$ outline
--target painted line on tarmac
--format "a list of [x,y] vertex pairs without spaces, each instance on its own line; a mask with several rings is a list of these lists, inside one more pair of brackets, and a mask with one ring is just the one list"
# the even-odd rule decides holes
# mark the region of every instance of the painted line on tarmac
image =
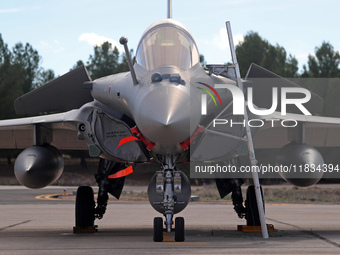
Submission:
[[20,225],[25,224],[31,222],[31,220],[27,220],[16,224],[14,224],[1,228],[0,231],[6,230],[6,229],[14,227]]
[[[45,194],[36,196],[35,199],[43,200],[56,201],[76,201],[75,196],[73,193],[67,193],[66,195],[62,194]],[[117,200],[111,197],[110,197],[108,202],[110,203],[114,202],[115,203],[123,203],[127,204],[134,203],[148,203],[148,201],[146,200],[141,200],[125,199]],[[96,200],[96,195],[95,198]]]
[[64,194],[47,194],[36,196],[35,199],[45,200],[56,201],[75,201],[75,199],[73,198],[66,198],[68,196],[74,195],[71,193],[67,193],[65,196],[65,198],[60,198],[60,197],[64,197]]
[[293,227],[305,234],[311,235],[312,236],[325,242],[334,246],[335,247],[340,248],[340,244],[329,239],[315,232],[318,230],[315,231],[311,230],[306,230],[296,225],[281,221],[265,217],[269,220],[282,224]]

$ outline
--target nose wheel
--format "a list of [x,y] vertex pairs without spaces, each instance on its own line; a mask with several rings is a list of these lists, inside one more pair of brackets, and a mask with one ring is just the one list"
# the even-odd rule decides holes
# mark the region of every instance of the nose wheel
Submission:
[[[183,242],[185,239],[185,227],[184,218],[182,217],[177,217],[175,220],[175,241],[178,242]],[[154,233],[153,238],[154,242],[162,242],[163,240],[163,232],[164,230],[163,225],[163,221],[161,217],[155,217],[154,220],[154,226],[153,224],[154,229]]]

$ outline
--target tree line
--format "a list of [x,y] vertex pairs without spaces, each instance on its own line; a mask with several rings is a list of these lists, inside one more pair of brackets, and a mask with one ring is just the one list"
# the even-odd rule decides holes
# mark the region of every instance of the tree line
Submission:
[[19,42],[10,50],[0,34],[0,94],[1,98],[0,111],[0,119],[16,117],[13,104],[15,99],[25,93],[44,84],[54,78],[54,72],[51,70],[45,70],[40,65],[41,57],[38,53],[29,43],[23,44]]
[[339,52],[335,50],[333,46],[328,42],[323,41],[321,45],[316,47],[314,54],[309,54],[307,64],[304,64],[302,72],[298,74],[298,62],[296,58],[290,54],[288,55],[285,49],[278,44],[274,45],[270,44],[267,40],[263,39],[257,32],[250,31],[245,35],[243,42],[236,46],[236,53],[241,72],[242,77],[244,77],[248,69],[249,65],[253,62],[281,76],[291,78],[296,78],[300,77],[305,78],[333,78],[340,77],[340,71],[339,67],[340,61],[340,57]]
[[340,117],[340,104],[338,103],[340,94],[340,80],[330,79],[321,79],[315,80],[303,78],[340,78],[340,56],[339,52],[335,50],[331,43],[323,41],[320,46],[315,47],[315,53],[308,55],[307,63],[303,65],[302,72],[298,73],[298,62],[296,58],[290,54],[288,55],[285,49],[278,44],[274,45],[270,44],[267,40],[263,39],[258,33],[251,31],[244,36],[244,41],[236,46],[236,53],[242,77],[244,77],[251,63],[253,62],[283,77],[290,78],[296,78],[293,81],[321,96],[324,100],[323,111],[322,115],[334,117]]
[[[296,78],[340,78],[340,55],[329,42],[324,42],[319,46],[315,47],[315,53],[309,55],[307,63],[303,66],[303,70],[299,73],[298,62],[296,58],[290,54],[279,44],[273,45],[263,38],[256,32],[250,31],[244,36],[244,40],[236,46],[236,52],[241,72],[242,77],[244,77],[251,63],[253,62],[283,77]],[[16,117],[13,104],[14,100],[21,95],[46,83],[56,78],[54,71],[50,69],[46,70],[41,67],[41,57],[38,52],[28,43],[24,44],[19,41],[11,50],[0,35],[0,94],[1,98],[0,111],[0,119],[12,118]],[[85,63],[80,59],[70,70],[84,64],[93,80],[104,76],[129,70],[127,63],[125,54],[120,54],[117,48],[112,46],[110,42],[104,42],[102,45],[94,47],[93,52]],[[340,95],[340,85],[334,84],[325,84],[324,88],[309,88],[324,98],[327,102],[325,106],[325,114],[330,114],[330,116],[340,116],[340,107],[338,103],[338,95]],[[200,55],[201,65],[205,65],[204,55]],[[133,49],[130,54],[133,56]]]
[[[70,69],[70,71],[81,65],[85,65],[87,69],[92,80],[109,75],[122,72],[129,70],[125,53],[120,54],[116,46],[114,48],[110,42],[105,42],[100,46],[94,46],[94,51],[93,55],[90,55],[88,60],[85,64],[82,60],[78,60],[76,64]],[[133,56],[133,50],[130,50],[130,55]]]

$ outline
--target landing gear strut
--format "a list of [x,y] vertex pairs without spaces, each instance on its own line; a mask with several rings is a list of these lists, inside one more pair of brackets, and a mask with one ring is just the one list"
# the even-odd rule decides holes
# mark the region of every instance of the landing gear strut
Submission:
[[[247,222],[247,226],[259,226],[261,225],[259,216],[257,203],[254,185],[250,185],[247,190],[247,194],[245,203],[243,206],[243,198],[242,194],[241,187],[244,182],[242,179],[225,178],[227,179],[216,179],[216,185],[220,195],[222,199],[231,192],[231,196],[234,207],[235,212],[237,213],[239,218],[245,218]],[[264,210],[264,201],[262,199],[263,205]],[[262,187],[261,192],[263,198]]]
[[[99,187],[97,201],[97,206],[95,209],[95,217],[99,219],[102,219],[106,211],[108,199],[108,194],[110,190],[112,187],[112,182],[113,181],[108,178],[109,175],[118,171],[120,166],[120,163],[116,163],[112,161],[109,161],[104,159],[100,159],[100,162],[98,167],[98,171],[95,177]],[[124,184],[124,179],[123,182]]]

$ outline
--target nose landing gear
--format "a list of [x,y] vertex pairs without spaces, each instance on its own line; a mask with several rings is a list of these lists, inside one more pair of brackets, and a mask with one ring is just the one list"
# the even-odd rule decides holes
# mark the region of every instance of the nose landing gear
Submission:
[[[148,189],[148,193],[149,201],[153,208],[164,215],[165,218],[163,226],[163,221],[161,217],[154,217],[154,241],[159,242],[163,241],[163,231],[170,233],[172,232],[173,220],[173,216],[184,209],[190,200],[191,194],[190,182],[183,172],[176,170],[174,166],[174,158],[169,156],[165,158],[165,162],[162,171],[157,171],[151,180]],[[175,241],[180,242],[185,241],[184,224],[184,217],[177,217],[175,220]],[[166,229],[162,229],[164,225]]]

